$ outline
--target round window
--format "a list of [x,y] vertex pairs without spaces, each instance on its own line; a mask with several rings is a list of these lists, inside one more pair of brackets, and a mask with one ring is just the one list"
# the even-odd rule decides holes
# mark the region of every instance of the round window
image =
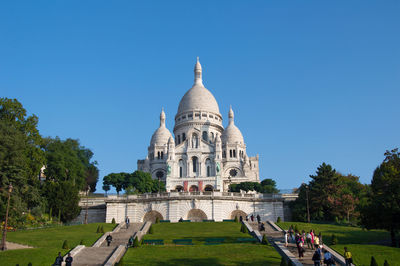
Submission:
[[235,177],[237,174],[237,170],[235,169],[231,169],[229,172],[229,173],[231,177]]

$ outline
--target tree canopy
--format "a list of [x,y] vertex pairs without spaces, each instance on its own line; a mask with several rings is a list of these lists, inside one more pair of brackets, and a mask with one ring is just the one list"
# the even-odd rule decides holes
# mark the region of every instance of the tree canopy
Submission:
[[264,179],[261,183],[255,182],[243,182],[236,184],[231,184],[230,187],[230,191],[233,192],[240,192],[240,190],[247,191],[245,192],[252,191],[256,191],[262,193],[277,193],[279,192],[277,188],[276,187],[276,183],[274,180],[270,179]]

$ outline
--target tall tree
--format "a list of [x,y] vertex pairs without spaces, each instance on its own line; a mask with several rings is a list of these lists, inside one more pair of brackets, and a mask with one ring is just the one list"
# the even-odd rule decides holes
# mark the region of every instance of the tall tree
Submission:
[[379,229],[384,229],[390,232],[392,242],[392,246],[396,246],[396,234],[400,229],[400,154],[397,148],[390,151],[386,151],[384,161],[375,169],[371,184],[371,189],[368,203],[362,210],[361,220],[363,225],[370,229],[374,228]]

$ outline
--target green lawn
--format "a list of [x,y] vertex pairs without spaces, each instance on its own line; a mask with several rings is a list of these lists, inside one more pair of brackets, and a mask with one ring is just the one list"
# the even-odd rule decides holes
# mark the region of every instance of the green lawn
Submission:
[[33,266],[51,265],[59,252],[65,254],[69,251],[61,249],[64,240],[68,240],[69,245],[71,249],[78,245],[82,239],[86,246],[91,246],[102,234],[96,232],[98,225],[103,225],[105,231],[110,231],[116,226],[112,224],[97,224],[66,226],[62,226],[43,229],[26,230],[7,233],[7,240],[13,242],[35,247],[30,249],[10,250],[0,253],[0,265],[10,265],[15,266],[16,264],[25,265],[32,261]]
[[[277,225],[284,229],[288,229],[292,225],[297,225],[298,229],[308,231],[312,228],[317,234],[321,232],[323,237],[323,241],[329,245],[339,253],[344,253],[344,246],[348,247],[349,251],[353,254],[353,258],[356,265],[370,265],[371,256],[374,256],[378,263],[378,265],[383,265],[385,259],[387,259],[390,265],[400,265],[400,249],[379,245],[370,244],[381,240],[390,239],[390,235],[387,231],[379,230],[373,230],[367,231],[357,227],[344,226],[325,224],[313,224],[294,222],[282,222]],[[338,239],[338,244],[331,246],[331,237],[332,233],[336,235]]]
[[[124,265],[205,265],[209,266],[214,265],[280,265],[281,256],[272,247],[259,244],[242,244],[234,243],[238,237],[250,237],[252,236],[240,232],[240,224],[231,222],[213,222],[209,223],[162,223],[153,225],[154,233],[146,235],[144,239],[164,239],[165,246],[142,246],[138,248],[130,248],[123,258]],[[225,238],[226,244],[208,246],[203,244],[206,238]],[[172,243],[172,239],[193,239],[194,246],[176,246]]]

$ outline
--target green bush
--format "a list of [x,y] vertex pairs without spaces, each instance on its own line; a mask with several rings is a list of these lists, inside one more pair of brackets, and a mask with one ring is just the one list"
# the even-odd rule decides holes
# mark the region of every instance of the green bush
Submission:
[[390,265],[387,260],[385,260],[384,265],[385,266],[390,266]]
[[135,247],[139,247],[140,245],[139,241],[137,237],[135,237],[133,245],[134,249]]
[[105,233],[104,228],[102,225],[100,228],[100,233],[104,234]]
[[96,233],[100,233],[100,224],[97,228]]
[[154,234],[154,230],[152,224],[149,229],[149,233],[148,231],[149,234]]
[[269,245],[266,235],[263,235],[261,243],[264,245]]
[[239,217],[235,216],[234,221],[235,222],[237,223],[238,222],[238,218]]
[[157,217],[155,221],[155,223],[159,223],[160,221],[161,220]]
[[373,255],[371,258],[371,261],[370,266],[378,266],[378,265]]
[[338,240],[335,234],[332,234],[331,243],[331,245],[337,245],[338,244]]
[[277,219],[277,223],[280,223],[281,221],[281,217],[278,217]]
[[335,216],[334,219],[335,224],[340,224],[339,218]]
[[287,262],[285,258],[282,257],[281,261],[280,266],[287,266]]
[[82,239],[79,244],[80,245],[84,245],[84,240]]
[[32,263],[30,262],[29,261],[28,266],[32,266]]
[[62,249],[69,249],[68,241],[66,240],[64,240],[62,247]]
[[244,233],[248,233],[247,227],[242,223],[240,230],[240,232]]
[[113,218],[111,223],[114,224],[116,224],[115,218]]

